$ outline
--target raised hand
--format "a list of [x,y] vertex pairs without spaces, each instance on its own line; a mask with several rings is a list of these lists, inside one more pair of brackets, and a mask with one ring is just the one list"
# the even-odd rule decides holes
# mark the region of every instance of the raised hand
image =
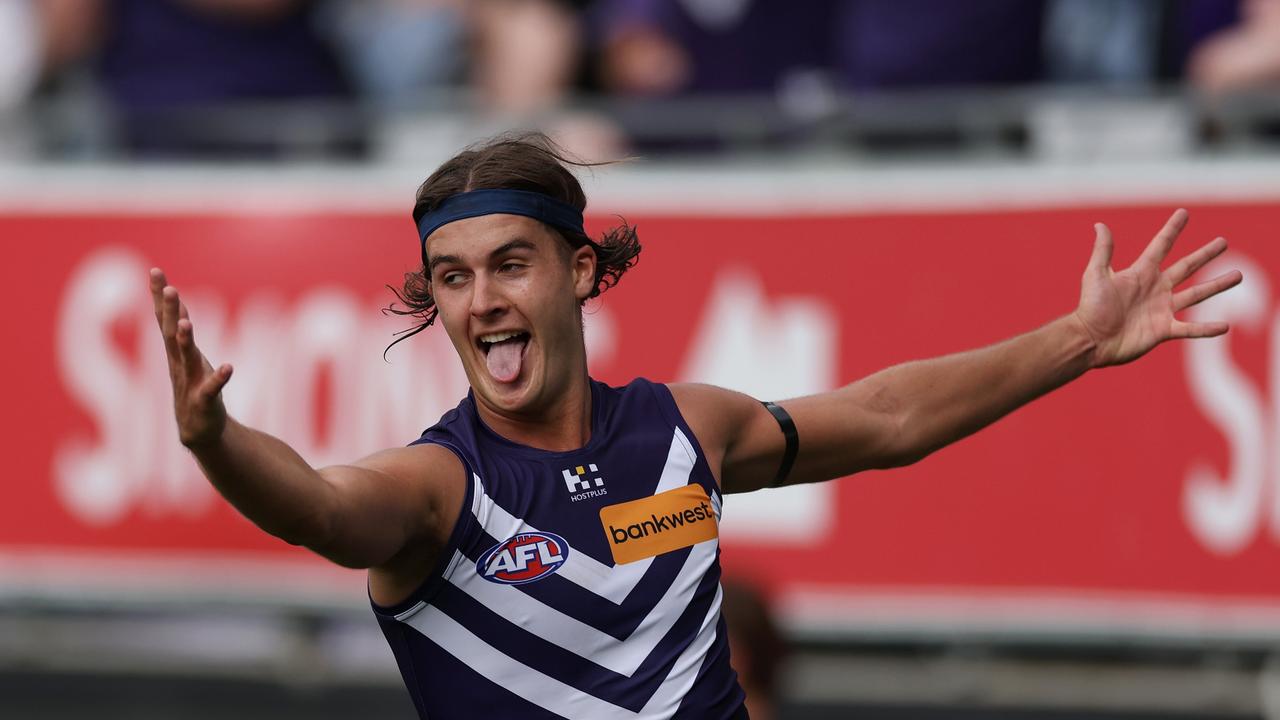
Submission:
[[1219,236],[1163,270],[1161,264],[1169,254],[1188,217],[1187,210],[1178,209],[1170,218],[1133,265],[1119,272],[1111,269],[1113,243],[1109,229],[1099,222],[1095,227],[1097,233],[1093,253],[1083,277],[1080,304],[1075,313],[1095,342],[1092,366],[1097,367],[1127,363],[1140,357],[1162,342],[1173,339],[1212,337],[1226,333],[1230,327],[1224,322],[1191,323],[1178,320],[1175,314],[1241,283],[1242,273],[1234,270],[1181,290],[1176,289],[1202,267],[1227,249],[1227,241]]
[[226,424],[226,412],[220,392],[232,376],[232,367],[225,363],[215,369],[195,344],[191,319],[175,288],[168,285],[164,274],[158,267],[150,270],[150,289],[157,321],[164,341],[173,390],[176,420],[178,425],[180,441],[189,448],[196,448],[217,440]]

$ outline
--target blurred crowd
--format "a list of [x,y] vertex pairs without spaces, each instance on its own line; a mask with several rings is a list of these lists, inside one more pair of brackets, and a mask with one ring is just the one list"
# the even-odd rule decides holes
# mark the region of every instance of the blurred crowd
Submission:
[[1280,80],[1280,0],[627,0],[4,0],[0,5],[0,108],[11,112],[61,102],[87,102],[122,156],[271,156],[288,143],[280,135],[314,132],[328,155],[358,157],[365,153],[371,118],[384,113],[425,113],[465,109],[497,127],[537,125],[593,156],[624,152],[637,141],[605,108],[658,99],[754,97],[817,114],[849,94],[916,89],[1002,87],[1049,83],[1125,89],[1156,88],[1185,83],[1209,97],[1264,88]]

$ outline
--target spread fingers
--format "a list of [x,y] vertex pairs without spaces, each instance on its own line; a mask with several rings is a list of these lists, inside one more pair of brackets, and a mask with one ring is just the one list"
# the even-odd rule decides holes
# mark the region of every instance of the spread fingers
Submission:
[[1173,295],[1174,312],[1180,311],[1197,304],[1239,284],[1243,278],[1242,273],[1236,269],[1207,281],[1197,284]]
[[204,371],[202,354],[195,345],[193,326],[189,318],[184,317],[177,320],[176,340],[180,355],[182,359],[184,369],[189,377],[197,377]]
[[1189,215],[1185,209],[1178,209],[1172,214],[1163,227],[1150,243],[1140,258],[1138,262],[1148,262],[1157,265],[1161,264],[1171,250],[1178,236],[1185,226]]
[[1184,257],[1169,267],[1165,274],[1173,287],[1177,286],[1193,275],[1206,264],[1226,251],[1228,244],[1226,238],[1218,237]]

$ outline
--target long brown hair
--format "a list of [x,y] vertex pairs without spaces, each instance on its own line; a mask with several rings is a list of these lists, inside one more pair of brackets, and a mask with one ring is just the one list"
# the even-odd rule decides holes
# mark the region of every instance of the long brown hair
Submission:
[[[412,215],[416,227],[422,217],[456,194],[480,189],[514,189],[542,193],[584,211],[587,197],[569,167],[590,167],[607,163],[584,162],[570,157],[543,133],[532,132],[504,135],[469,147],[444,163],[419,187]],[[622,220],[621,224],[605,232],[598,243],[585,235],[552,227],[573,250],[589,244],[597,255],[595,286],[587,299],[593,298],[617,283],[625,272],[636,264],[641,248],[635,228]],[[387,286],[404,306],[389,305],[383,312],[417,318],[417,325],[395,333],[400,336],[387,348],[433,325],[438,313],[425,267],[404,275],[403,289]]]

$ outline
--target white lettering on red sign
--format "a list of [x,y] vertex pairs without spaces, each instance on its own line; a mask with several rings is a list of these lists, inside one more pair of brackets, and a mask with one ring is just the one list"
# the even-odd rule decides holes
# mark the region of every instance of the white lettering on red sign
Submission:
[[[227,300],[174,278],[192,315],[197,343],[215,365],[231,361],[236,373],[223,394],[229,412],[242,422],[284,439],[315,467],[349,461],[385,447],[403,446],[458,402],[469,386],[444,330],[437,327],[393,347],[384,363],[382,350],[410,320],[380,315],[389,297],[365,301],[348,289],[335,286],[310,288],[292,303],[265,289],[247,296],[230,315]],[[174,516],[196,519],[211,510],[216,495],[187,451],[178,443],[166,360],[146,284],[149,263],[137,251],[106,247],[90,255],[72,272],[58,309],[57,361],[64,388],[93,422],[93,433],[67,436],[56,449],[52,462],[56,494],[71,515],[92,526],[118,523],[137,510],[151,517]],[[588,351],[594,359],[614,354],[615,325],[605,307],[596,307],[586,317]],[[128,324],[137,347],[120,348],[111,330]],[[327,402],[321,407],[320,385],[327,389]]]
[[[232,317],[224,300],[195,288],[180,287],[194,322],[197,343],[215,364],[230,360],[237,370],[224,395],[230,413],[243,422],[285,439],[316,467],[351,460],[380,448],[405,444],[465,394],[466,380],[444,333],[425,333],[393,348],[386,363],[381,352],[403,322],[383,319],[377,308],[386,301],[366,302],[344,288],[318,286],[288,305],[268,290],[246,297]],[[57,354],[61,378],[70,395],[92,420],[94,433],[65,438],[56,451],[53,463],[57,495],[72,515],[87,523],[101,525],[118,522],[135,509],[151,516],[200,516],[208,511],[215,495],[184,448],[177,441],[166,362],[146,286],[148,262],[133,250],[105,249],[88,257],[72,274],[59,309]],[[317,427],[318,375],[327,372],[327,427]],[[126,323],[133,325],[137,348],[121,349],[112,338],[112,327]]]
[[1269,338],[1270,398],[1234,360],[1231,351],[1231,334],[1214,340],[1185,343],[1189,390],[1200,411],[1224,436],[1228,449],[1228,468],[1223,474],[1204,460],[1193,463],[1186,476],[1183,497],[1184,518],[1191,532],[1206,549],[1225,555],[1241,552],[1268,524],[1273,538],[1280,539],[1280,312],[1270,316],[1273,298],[1265,269],[1243,255],[1233,252],[1206,269],[1204,277],[1212,277],[1230,267],[1243,271],[1246,281],[1232,291],[1192,309],[1187,316],[1192,320],[1225,320],[1233,324],[1233,332],[1265,332]]

